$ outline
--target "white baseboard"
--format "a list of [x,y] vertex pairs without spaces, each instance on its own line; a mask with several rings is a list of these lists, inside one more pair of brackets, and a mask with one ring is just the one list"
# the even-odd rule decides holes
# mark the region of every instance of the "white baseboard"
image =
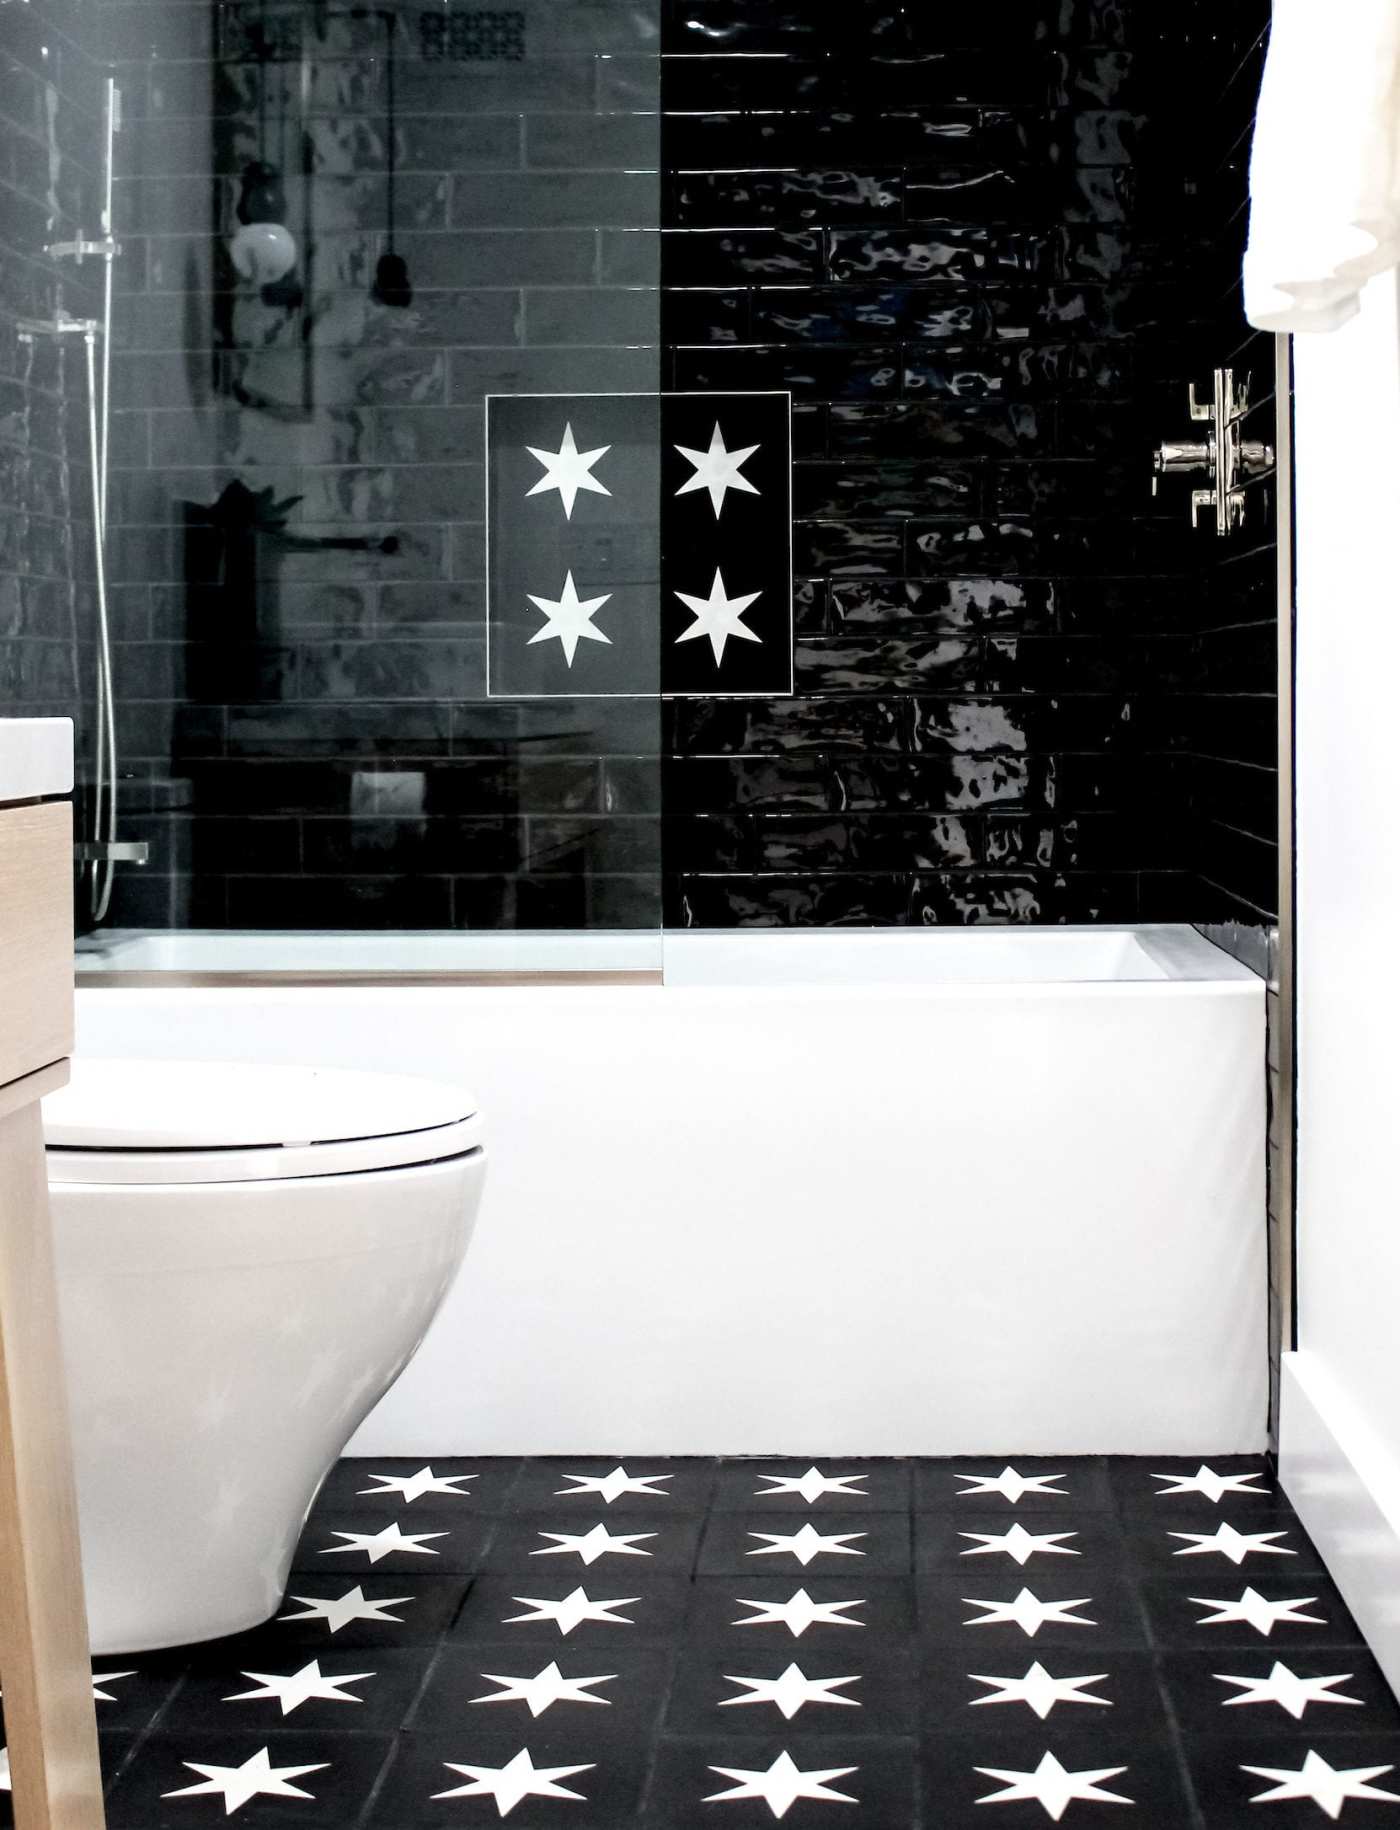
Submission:
[[1283,1355],[1280,1444],[1280,1480],[1394,1690],[1400,1695],[1400,1464],[1357,1412],[1342,1386],[1316,1357],[1304,1351]]

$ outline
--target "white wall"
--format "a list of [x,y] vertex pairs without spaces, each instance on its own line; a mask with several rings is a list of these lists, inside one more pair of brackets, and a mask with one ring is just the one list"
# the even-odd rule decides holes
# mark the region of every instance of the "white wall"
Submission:
[[1337,333],[1296,339],[1298,977],[1299,1119],[1299,1352],[1285,1366],[1281,1451],[1286,1485],[1315,1531],[1334,1574],[1382,1652],[1392,1683],[1400,1682],[1400,1227],[1400,722],[1395,711],[1400,669],[1400,333],[1395,274],[1371,282],[1360,316]]

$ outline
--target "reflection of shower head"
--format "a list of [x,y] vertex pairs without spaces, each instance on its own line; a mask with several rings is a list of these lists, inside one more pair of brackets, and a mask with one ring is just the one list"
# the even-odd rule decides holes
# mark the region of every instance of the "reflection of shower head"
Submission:
[[239,276],[263,287],[283,279],[297,263],[297,242],[285,224],[287,208],[281,177],[276,167],[262,160],[251,161],[244,169],[236,215],[240,226],[229,239],[229,255]]

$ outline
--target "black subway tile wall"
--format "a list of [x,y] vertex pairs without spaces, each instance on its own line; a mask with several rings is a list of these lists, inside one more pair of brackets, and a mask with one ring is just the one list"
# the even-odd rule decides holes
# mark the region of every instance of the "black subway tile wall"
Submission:
[[100,303],[91,262],[81,269],[44,253],[49,244],[96,232],[97,180],[102,102],[100,69],[92,53],[93,8],[89,0],[31,0],[30,4],[0,5],[0,715],[74,717],[82,752],[90,752],[91,732],[83,712],[93,650],[94,589],[85,353],[81,337],[20,339],[20,319],[52,320],[60,309],[76,317],[91,318]]
[[1228,360],[1251,371],[1251,433],[1269,414],[1272,339],[1248,337],[1234,284],[1245,196],[1243,163],[1267,6],[1094,4],[1094,0],[922,9],[864,0],[836,9],[668,0],[664,11],[662,310],[669,384],[689,388],[789,388],[796,418],[797,695],[789,701],[685,703],[668,709],[665,802],[666,919],[676,924],[1166,920],[1257,924],[1272,911],[1274,704],[1271,490],[1256,484],[1245,529],[1224,540],[1188,525],[1189,487],[1172,478],[1152,497],[1151,452],[1160,439],[1192,436],[1185,389]]
[[[659,26],[643,0],[532,0],[504,9],[395,8],[392,145],[385,13],[268,1],[166,0],[107,8],[129,122],[119,144],[118,212],[124,247],[117,318],[112,549],[121,619],[117,659],[121,739],[135,807],[127,828],[153,846],[150,869],[120,874],[113,914],[118,925],[352,928],[657,926],[659,922],[659,705],[600,701],[485,701],[483,397],[490,393],[655,390],[659,384],[658,289],[629,244],[657,239]],[[240,285],[227,249],[250,160],[277,166],[299,252],[290,291]],[[394,240],[413,285],[407,307],[372,296],[378,260],[388,246],[391,151]],[[611,101],[616,64],[627,68],[626,102]]]

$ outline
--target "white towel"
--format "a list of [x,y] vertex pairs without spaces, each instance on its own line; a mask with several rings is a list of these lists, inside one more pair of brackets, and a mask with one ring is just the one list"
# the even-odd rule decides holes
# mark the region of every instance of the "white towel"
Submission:
[[1258,328],[1281,332],[1334,330],[1357,312],[1360,289],[1369,278],[1400,262],[1400,0],[1274,0],[1272,31],[1257,113],[1250,165],[1250,226],[1243,268],[1245,315]]

